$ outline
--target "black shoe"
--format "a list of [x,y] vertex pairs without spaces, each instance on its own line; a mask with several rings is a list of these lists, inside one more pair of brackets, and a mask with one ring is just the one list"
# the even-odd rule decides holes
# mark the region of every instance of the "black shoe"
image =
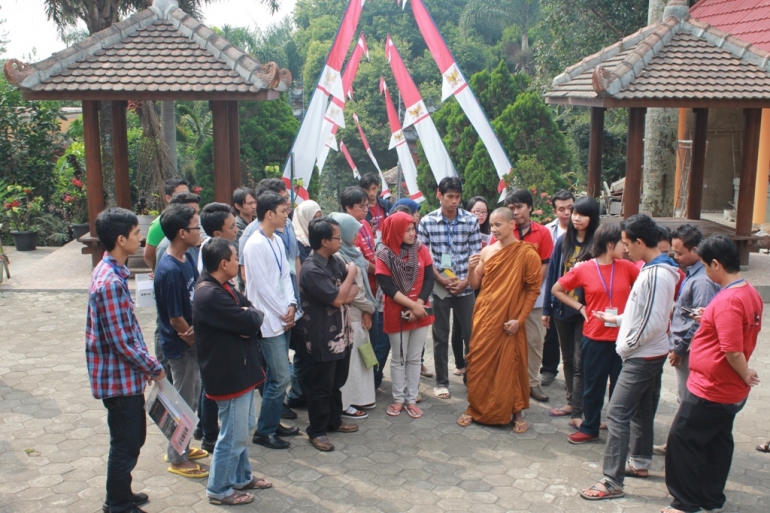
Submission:
[[292,420],[297,418],[297,413],[292,410],[285,404],[283,404],[283,408],[281,416],[281,418],[286,419]]
[[[144,504],[149,503],[149,498],[147,494],[143,493],[138,493],[133,495],[133,503],[134,509],[127,510],[131,513],[135,513],[137,512],[144,513],[137,507]],[[103,513],[110,513],[110,509],[108,503],[105,501],[102,508]]]
[[276,431],[276,436],[287,437],[300,435],[300,430],[298,426],[288,427],[280,424]]
[[209,442],[205,440],[201,441],[201,449],[202,449],[208,452],[213,455],[214,449],[215,449],[216,441],[213,442]]
[[259,444],[271,449],[287,449],[291,446],[290,442],[282,440],[275,435],[264,435],[257,433],[255,433],[252,440],[253,444]]
[[201,429],[200,428],[196,428],[193,433],[193,439],[196,439],[194,440],[199,441],[203,439],[203,433]]

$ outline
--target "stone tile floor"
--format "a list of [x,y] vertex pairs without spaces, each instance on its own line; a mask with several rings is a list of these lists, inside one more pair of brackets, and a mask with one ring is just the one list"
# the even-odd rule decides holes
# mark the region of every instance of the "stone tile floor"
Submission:
[[[599,479],[604,443],[569,446],[566,420],[547,417],[547,407],[533,402],[526,418],[533,426],[525,435],[514,435],[509,427],[460,427],[454,422],[466,406],[462,381],[452,375],[452,399],[444,402],[432,396],[432,382],[422,379],[424,418],[415,421],[405,415],[395,418],[385,416],[388,394],[378,390],[378,405],[356,434],[331,436],[338,450],[323,454],[312,447],[304,436],[295,439],[289,451],[271,451],[256,445],[250,449],[253,469],[274,481],[274,489],[258,492],[256,501],[238,511],[283,512],[432,512],[436,511],[625,512],[657,511],[668,503],[660,457],[655,458],[653,475],[647,480],[627,480],[627,498],[608,502],[588,503],[577,496],[577,491]],[[104,407],[90,395],[83,353],[83,336],[86,296],[81,293],[0,292],[0,511],[7,513],[48,512],[97,513],[103,500],[108,438]],[[763,384],[755,390],[735,425],[736,452],[727,490],[727,512],[767,512],[770,493],[770,456],[753,451],[755,445],[770,437],[767,420],[770,409],[770,386]],[[152,501],[144,508],[151,513],[201,512],[220,511],[205,500],[205,482],[189,480],[169,474],[163,461],[165,439],[152,424],[134,476],[134,490],[149,492]],[[676,407],[673,372],[664,373],[664,391],[657,421],[657,442],[663,441]],[[767,327],[752,361],[761,378],[770,384],[770,347]],[[564,404],[563,382],[558,380],[545,390],[551,397],[550,406]],[[140,310],[140,320],[149,339],[154,325],[153,311]],[[306,413],[300,410],[299,427],[306,428]]]

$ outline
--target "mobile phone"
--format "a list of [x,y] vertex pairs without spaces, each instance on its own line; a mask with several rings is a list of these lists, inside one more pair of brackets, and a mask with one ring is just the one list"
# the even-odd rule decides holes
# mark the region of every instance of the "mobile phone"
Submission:
[[692,315],[697,315],[697,313],[696,311],[683,306],[680,308],[686,313]]
[[433,315],[434,312],[432,307],[426,307],[424,308],[428,316],[429,315]]

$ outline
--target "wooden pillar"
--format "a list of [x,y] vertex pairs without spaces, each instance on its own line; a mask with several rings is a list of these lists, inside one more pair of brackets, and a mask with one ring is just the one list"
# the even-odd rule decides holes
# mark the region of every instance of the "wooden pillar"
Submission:
[[642,167],[644,143],[644,127],[646,108],[629,108],[629,114],[627,144],[627,159],[625,183],[623,197],[623,211],[624,219],[639,213],[642,179]]
[[602,181],[601,177],[604,135],[604,122],[605,108],[593,107],[591,109],[590,133],[589,152],[588,175],[588,195],[595,198],[600,198],[602,191]]
[[703,188],[704,183],[705,163],[707,143],[708,115],[708,109],[702,108],[694,109],[695,119],[694,135],[693,139],[691,165],[687,194],[686,213],[686,219],[699,220],[701,216]]
[[[99,120],[99,101],[82,101],[82,109],[85,153],[87,194],[90,232],[91,236],[96,237],[95,221],[97,217],[105,208],[100,139]],[[102,256],[98,250],[92,253],[92,262],[94,266],[101,260]]]
[[770,169],[770,109],[762,109],[762,115],[757,170],[754,204],[753,223],[761,224],[766,222],[767,195],[768,193],[768,181]]
[[214,172],[213,178],[214,184],[214,197],[215,201],[229,204],[231,199],[232,189],[230,185],[230,147],[228,109],[227,102],[223,101],[210,101],[210,108],[212,112],[213,128]]
[[[744,117],[743,148],[736,221],[736,236],[747,236],[751,234],[757,166],[759,149],[762,109],[746,109]],[[742,266],[748,266],[749,254],[749,246],[748,241],[739,241],[738,247]]]
[[677,213],[680,208],[684,209],[687,206],[680,203],[680,192],[682,177],[683,165],[682,156],[679,150],[679,141],[685,140],[687,124],[687,113],[688,109],[680,107],[678,115],[678,128],[676,150],[676,165],[675,184],[674,207],[675,212],[674,215],[678,215]]
[[126,115],[127,101],[112,101],[112,125],[113,147],[113,154],[115,178],[115,193],[117,206],[131,210],[130,182],[129,173],[128,146]]
[[240,150],[239,113],[238,101],[227,101],[228,112],[229,132],[230,176],[230,194],[241,185]]

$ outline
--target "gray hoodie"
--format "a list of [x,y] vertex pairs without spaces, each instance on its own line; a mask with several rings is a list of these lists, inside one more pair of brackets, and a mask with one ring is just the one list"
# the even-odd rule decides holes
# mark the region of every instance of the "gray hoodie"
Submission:
[[623,314],[618,316],[619,332],[615,349],[624,361],[629,358],[645,358],[663,356],[669,353],[669,344],[668,329],[671,310],[674,303],[675,287],[679,280],[678,268],[673,260],[666,255],[661,255],[644,266],[633,286]]

